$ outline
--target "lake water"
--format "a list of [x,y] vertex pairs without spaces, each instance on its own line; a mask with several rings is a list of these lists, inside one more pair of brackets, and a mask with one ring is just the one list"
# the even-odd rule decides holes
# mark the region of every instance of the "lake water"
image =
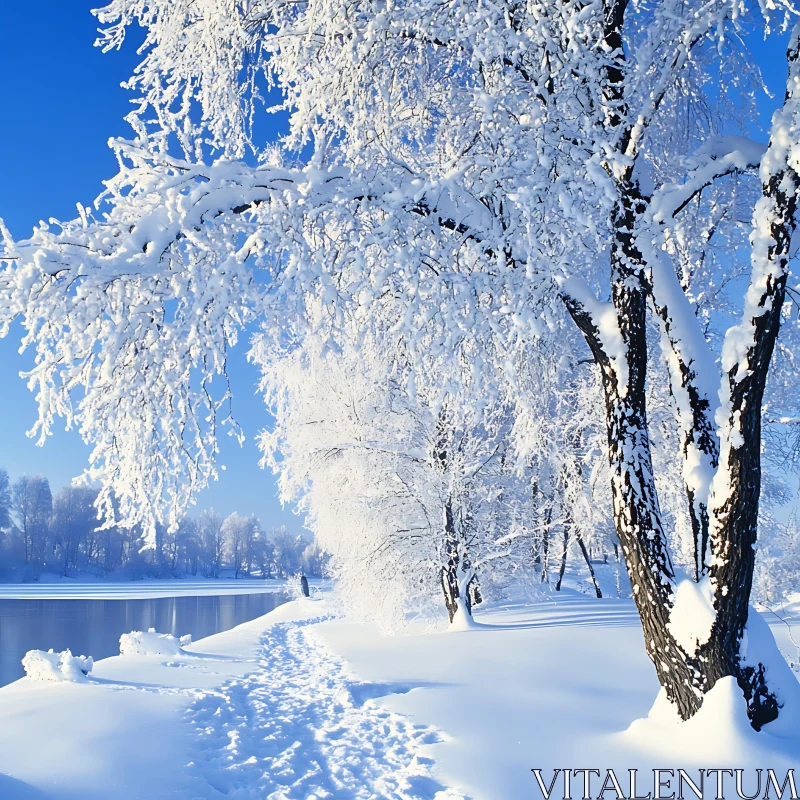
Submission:
[[170,633],[176,636],[191,634],[194,640],[223,631],[267,613],[286,601],[286,596],[278,593],[211,596],[190,596],[121,600],[81,599],[0,599],[0,687],[25,675],[20,660],[29,649],[71,650],[73,654],[92,656],[95,660],[119,654],[119,638],[122,633],[154,627],[159,633]]

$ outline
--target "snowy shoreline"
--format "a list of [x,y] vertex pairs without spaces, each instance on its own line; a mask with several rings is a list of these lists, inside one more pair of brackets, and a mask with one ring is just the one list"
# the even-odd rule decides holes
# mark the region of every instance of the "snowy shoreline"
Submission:
[[407,800],[509,800],[540,795],[531,769],[540,768],[549,781],[554,769],[593,767],[627,776],[627,770],[726,768],[787,770],[800,752],[797,740],[754,731],[725,716],[734,707],[722,696],[712,717],[677,726],[662,714],[647,718],[659,686],[644,650],[636,610],[631,600],[595,599],[567,590],[557,596],[482,609],[472,630],[457,632],[416,624],[399,636],[380,636],[374,627],[334,615],[335,597],[287,602],[263,617],[199,641],[174,656],[118,656],[98,661],[86,682],[45,684],[23,679],[0,690],[0,774],[2,800],[136,800],[143,798],[186,800],[265,800],[403,798]]
[[[264,593],[277,593],[286,591],[286,580],[272,579],[263,580],[248,578],[244,579],[147,579],[135,581],[107,581],[65,580],[50,582],[0,584],[0,599],[96,599],[100,600],[117,599],[141,599],[188,596],[230,595]],[[313,586],[321,582],[310,580]]]

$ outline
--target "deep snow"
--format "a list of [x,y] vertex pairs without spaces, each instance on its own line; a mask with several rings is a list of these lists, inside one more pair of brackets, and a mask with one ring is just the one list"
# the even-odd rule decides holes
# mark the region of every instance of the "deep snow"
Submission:
[[[478,613],[479,625],[465,631],[431,631],[419,626],[402,636],[382,637],[370,626],[330,616],[334,599],[293,601],[259,619],[185,647],[186,655],[117,657],[98,661],[85,683],[35,683],[26,678],[0,690],[0,773],[2,800],[33,797],[72,800],[155,798],[277,800],[388,798],[400,800],[512,800],[541,797],[530,769],[540,767],[548,782],[554,768],[611,768],[627,776],[627,769],[723,767],[786,769],[798,762],[799,740],[754,733],[735,716],[736,692],[724,686],[695,725],[679,725],[659,708],[646,720],[659,689],[644,649],[635,609],[629,600],[595,599],[570,591],[536,601],[498,606]],[[784,650],[792,649],[787,625],[774,617],[775,629]]]

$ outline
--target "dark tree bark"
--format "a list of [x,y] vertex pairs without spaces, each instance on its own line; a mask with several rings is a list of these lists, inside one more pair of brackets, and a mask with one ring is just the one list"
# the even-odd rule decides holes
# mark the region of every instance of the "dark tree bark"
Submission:
[[[596,575],[591,560],[590,555],[587,550],[585,543],[581,535],[576,532],[576,539],[589,571],[592,582],[594,586],[595,592],[598,599],[602,598],[602,593],[596,578]],[[607,562],[607,556],[605,560]]]
[[569,522],[565,522],[563,528],[563,546],[559,570],[559,574],[555,589],[555,590],[560,592],[566,568],[569,543],[570,529],[571,526]]
[[479,605],[483,602],[483,599],[477,574],[476,574],[470,582],[468,586],[469,604],[471,609]]
[[[611,221],[614,235],[611,245],[611,299],[623,345],[623,353],[608,353],[593,319],[579,301],[569,296],[564,297],[567,309],[586,340],[601,371],[605,400],[605,409],[614,519],[643,629],[646,648],[662,685],[683,716],[688,709],[686,695],[692,693],[692,671],[667,628],[673,600],[674,573],[662,524],[653,471],[647,417],[645,387],[647,363],[646,318],[648,297],[643,279],[643,258],[635,245],[634,228],[638,216],[644,211],[644,201],[632,179],[633,160],[616,178],[619,200]],[[628,109],[624,95],[624,60],[623,31],[627,0],[606,0],[604,38],[607,51],[614,54],[607,67],[603,91],[607,112],[607,128],[620,139],[619,149],[625,153],[631,141],[631,127],[625,128]]]
[[[728,424],[732,433],[723,452],[720,468],[728,478],[725,496],[715,496],[710,540],[713,559],[708,575],[714,588],[717,617],[710,640],[698,655],[707,666],[705,673],[706,686],[710,688],[722,677],[734,674],[745,696],[752,725],[757,729],[779,715],[778,701],[767,685],[764,666],[743,665],[739,657],[740,644],[747,620],[749,599],[752,586],[761,482],[761,407],[770,363],[779,331],[781,310],[784,303],[792,234],[796,231],[797,195],[800,188],[800,178],[787,160],[781,139],[786,133],[779,130],[777,143],[771,139],[765,159],[783,161],[777,169],[766,170],[762,191],[771,242],[765,254],[754,254],[754,269],[762,267],[761,281],[751,283],[751,289],[760,288],[757,301],[758,315],[747,321],[754,326],[745,361],[731,368],[727,376],[730,400]],[[800,79],[800,26],[795,25],[787,55],[789,67],[785,108],[797,101],[795,87]]]
[[445,528],[444,563],[442,568],[441,579],[445,602],[449,617],[449,622],[453,621],[460,606],[471,617],[473,607],[482,601],[477,575],[470,563],[463,532],[458,529],[451,501],[445,504],[444,519]]
[[[450,622],[453,622],[459,607],[471,617],[474,600],[481,602],[481,595],[478,583],[477,575],[470,562],[463,520],[457,518],[452,495],[446,498],[443,511],[443,521],[444,535],[441,580],[445,604]],[[442,474],[446,474],[450,466],[450,431],[447,419],[447,412],[444,408],[439,416],[437,424],[434,460]]]
[[[444,517],[445,532],[444,555],[444,562],[441,577],[445,603],[451,624],[458,609],[459,589],[458,575],[459,565],[458,545],[451,503],[447,502],[445,506]],[[465,600],[469,610],[469,596]]]
[[543,529],[542,548],[542,564],[541,579],[542,583],[549,583],[549,556],[550,534],[550,527],[552,519],[552,505],[546,509]]
[[617,237],[612,252],[612,300],[627,353],[627,369],[622,368],[605,350],[598,330],[589,314],[572,298],[565,298],[567,309],[584,335],[601,370],[604,389],[609,463],[611,470],[613,510],[615,525],[624,556],[643,630],[647,652],[670,699],[684,713],[685,695],[692,692],[692,668],[667,629],[673,597],[674,573],[661,520],[659,505],[653,477],[645,398],[645,375],[647,356],[645,321],[647,298],[638,281],[631,280],[630,255],[638,256],[632,244],[632,212],[625,212],[617,221]]
[[[646,206],[628,172],[618,180],[619,204],[612,221],[615,234],[611,249],[612,301],[624,347],[625,364],[616,353],[608,353],[593,319],[577,298],[564,295],[565,305],[587,342],[601,371],[604,389],[615,523],[642,624],[647,650],[666,694],[685,720],[699,711],[705,694],[723,677],[734,676],[745,696],[751,725],[757,730],[779,715],[777,699],[767,685],[763,665],[745,665],[739,652],[747,620],[753,573],[760,487],[761,405],[770,361],[778,333],[785,288],[790,239],[794,231],[799,178],[786,162],[767,177],[762,188],[765,201],[769,203],[770,246],[765,257],[768,268],[754,286],[760,293],[743,375],[735,365],[728,374],[730,396],[729,425],[735,436],[723,444],[719,469],[726,471],[725,497],[714,497],[712,516],[688,493],[695,531],[697,580],[707,571],[715,591],[714,602],[717,617],[707,642],[691,654],[681,648],[667,629],[674,598],[674,575],[662,526],[653,477],[644,388],[647,353],[645,318],[649,292],[644,266],[633,236],[636,220]],[[606,44],[617,54],[607,74],[610,128],[624,116],[622,37],[625,0],[607,6]],[[706,453],[715,455],[715,443],[703,400],[693,391],[691,365],[680,364],[683,386],[694,399],[692,410],[695,419],[684,445],[691,441]],[[786,101],[793,100],[794,85],[800,78],[798,66],[798,30],[796,26],[788,53],[789,73]],[[707,568],[705,557],[707,542],[713,556],[711,568]],[[776,158],[786,160],[786,154],[780,149]],[[622,132],[622,143],[629,141],[628,132]],[[669,313],[654,303],[657,313]]]

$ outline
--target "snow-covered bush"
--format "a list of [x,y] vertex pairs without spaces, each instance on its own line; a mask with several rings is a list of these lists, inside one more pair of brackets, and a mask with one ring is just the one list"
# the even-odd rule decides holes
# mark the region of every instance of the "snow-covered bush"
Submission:
[[134,631],[120,636],[120,654],[124,656],[137,655],[180,655],[184,653],[182,646],[191,644],[191,636],[183,636],[179,639],[169,634],[156,633],[155,628],[151,628],[146,632]]
[[87,675],[91,672],[93,665],[92,657],[82,656],[73,656],[69,649],[62,652],[54,652],[51,648],[49,651],[35,650],[28,651],[22,660],[22,664],[28,677],[35,681],[52,682],[80,682],[85,680]]
[[298,573],[288,577],[286,580],[286,594],[293,600],[299,600],[305,597],[302,586],[302,576]]

